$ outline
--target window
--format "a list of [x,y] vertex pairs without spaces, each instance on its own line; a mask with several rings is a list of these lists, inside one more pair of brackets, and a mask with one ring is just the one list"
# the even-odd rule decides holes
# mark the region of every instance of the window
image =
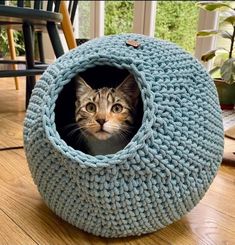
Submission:
[[157,1],[157,10],[155,26],[155,37],[167,40],[176,43],[191,53],[194,54],[198,19],[199,14],[199,10],[197,6],[195,6],[196,1]]
[[78,15],[77,13],[78,19],[78,25],[77,23],[78,29],[78,33],[75,33],[76,37],[76,38],[89,39],[90,37],[90,16],[91,10],[90,12],[91,5],[90,7],[91,3],[90,1],[79,1],[78,6]]
[[105,1],[105,35],[124,33],[132,32],[133,26],[133,19],[134,13],[133,15],[134,9],[134,1]]

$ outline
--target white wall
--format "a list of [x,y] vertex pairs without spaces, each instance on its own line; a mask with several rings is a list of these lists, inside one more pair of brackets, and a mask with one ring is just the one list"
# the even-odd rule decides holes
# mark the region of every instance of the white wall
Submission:
[[[202,37],[204,38],[197,37],[196,40],[195,57],[208,69],[210,68],[211,64],[211,62],[209,62],[205,63],[201,61],[201,56],[208,51],[213,49],[216,48],[216,37]],[[202,30],[213,29],[218,29],[218,12],[211,12],[200,9],[199,15],[198,26],[198,31]]]

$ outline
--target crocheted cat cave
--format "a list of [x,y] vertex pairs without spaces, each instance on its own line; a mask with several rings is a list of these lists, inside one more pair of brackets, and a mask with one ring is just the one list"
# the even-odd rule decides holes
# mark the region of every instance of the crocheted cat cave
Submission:
[[[65,220],[83,230],[100,236],[111,237],[120,237],[132,235],[138,235],[155,231],[179,219],[196,205],[208,189],[216,173],[222,157],[223,147],[223,133],[221,115],[215,87],[211,79],[202,66],[190,55],[174,44],[141,35],[125,34],[104,37],[90,41],[64,55],[48,68],[37,83],[32,95],[25,119],[24,134],[25,149],[27,158],[32,176],[44,201],[54,212]],[[59,125],[58,115],[62,112],[66,113],[67,109],[62,109],[63,105],[73,97],[71,88],[67,87],[73,83],[73,77],[92,68],[109,66],[119,70],[127,70],[133,74],[140,88],[143,105],[143,116],[141,125],[138,131],[125,148],[115,154],[92,156],[75,149],[64,140],[58,131]],[[127,40],[134,40],[138,44],[133,43],[127,44]],[[60,118],[67,118],[63,114]]]

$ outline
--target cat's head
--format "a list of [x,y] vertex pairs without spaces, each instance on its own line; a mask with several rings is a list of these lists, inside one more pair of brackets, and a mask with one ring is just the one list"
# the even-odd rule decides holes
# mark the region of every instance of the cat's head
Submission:
[[133,76],[129,75],[117,88],[109,88],[105,87],[98,89],[92,89],[79,75],[77,79],[76,99],[76,110],[75,114],[76,122],[82,133],[93,137],[99,140],[106,140],[115,135],[123,136],[126,134],[130,133],[132,127],[134,122],[134,116],[136,113],[136,108],[138,101],[140,92],[137,84]]

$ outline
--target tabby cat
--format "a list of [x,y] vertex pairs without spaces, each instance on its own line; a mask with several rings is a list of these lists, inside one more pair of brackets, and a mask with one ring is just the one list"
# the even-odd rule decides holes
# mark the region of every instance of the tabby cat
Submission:
[[84,149],[85,153],[92,155],[101,155],[112,154],[124,148],[128,143],[136,132],[136,123],[137,107],[140,95],[140,92],[137,84],[134,79],[133,75],[128,75],[120,85],[115,88],[104,87],[99,89],[92,89],[84,80],[81,76],[78,76],[77,80],[75,110],[75,121],[80,132],[79,141],[79,145]]

